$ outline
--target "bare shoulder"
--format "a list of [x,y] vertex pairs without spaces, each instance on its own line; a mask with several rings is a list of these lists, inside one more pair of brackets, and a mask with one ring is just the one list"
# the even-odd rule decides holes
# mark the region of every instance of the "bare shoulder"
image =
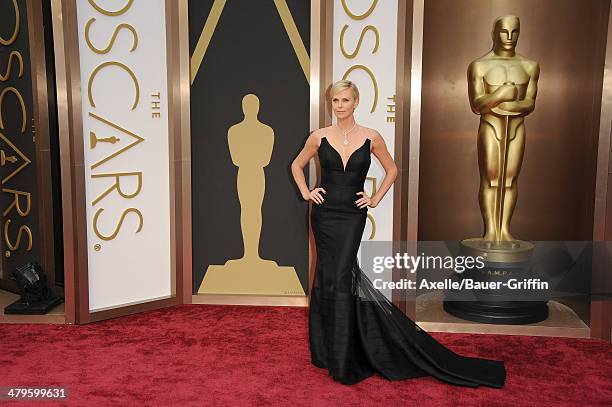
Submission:
[[378,146],[385,145],[385,142],[383,138],[379,132],[375,129],[370,128],[366,127],[363,127],[363,131],[364,130],[366,134],[366,139],[367,137],[370,141],[372,151],[373,150]]
[[363,126],[362,127],[362,128],[365,133],[366,137],[370,139],[373,142],[380,138],[381,140],[382,138],[382,137],[379,132],[375,129],[370,128]]
[[331,126],[327,127],[326,127],[315,130],[310,134],[309,139],[308,137],[309,142],[313,143],[318,147],[320,144],[321,140],[326,134]]
[[312,132],[312,134],[316,134],[320,137],[324,137],[325,135],[331,131],[333,126],[326,126],[328,127],[323,127],[316,130]]

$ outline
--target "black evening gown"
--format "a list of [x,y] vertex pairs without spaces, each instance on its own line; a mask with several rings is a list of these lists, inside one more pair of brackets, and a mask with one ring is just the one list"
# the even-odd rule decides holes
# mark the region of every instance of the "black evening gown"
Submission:
[[309,309],[309,338],[312,364],[321,368],[327,368],[333,379],[344,384],[353,384],[377,373],[389,380],[399,380],[430,375],[451,384],[473,387],[481,385],[500,388],[504,385],[506,374],[503,361],[460,356],[443,346],[418,326],[372,285],[357,263],[357,254],[367,217],[367,208],[358,208],[354,201],[361,196],[355,194],[363,189],[370,162],[370,139],[350,156],[345,170],[339,152],[323,137],[318,151],[321,169],[321,185],[326,191],[324,204],[313,204],[311,220],[317,251],[317,262]]

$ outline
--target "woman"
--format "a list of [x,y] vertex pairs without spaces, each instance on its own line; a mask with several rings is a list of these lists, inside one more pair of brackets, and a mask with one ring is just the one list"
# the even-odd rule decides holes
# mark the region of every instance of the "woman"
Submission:
[[[485,385],[498,388],[503,386],[505,379],[504,362],[459,356],[440,344],[411,320],[383,295],[374,288],[357,263],[356,257],[366,221],[368,207],[376,207],[396,179],[397,169],[383,139],[377,131],[356,124],[354,114],[359,102],[359,94],[356,85],[349,81],[339,81],[332,85],[330,92],[333,111],[337,118],[336,125],[314,131],[307,140],[303,149],[291,165],[293,176],[305,200],[313,201],[311,220],[317,251],[317,262],[309,309],[309,335],[312,364],[328,369],[333,379],[345,384],[354,384],[376,373],[390,380],[398,380],[429,375],[453,384],[474,387]],[[386,172],[382,185],[371,198],[362,190],[370,164],[371,152],[377,157]],[[309,191],[302,169],[317,152],[321,167],[321,186]]]

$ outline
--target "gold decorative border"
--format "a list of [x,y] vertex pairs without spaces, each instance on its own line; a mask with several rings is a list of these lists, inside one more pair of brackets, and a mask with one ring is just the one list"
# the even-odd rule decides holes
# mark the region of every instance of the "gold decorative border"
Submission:
[[292,17],[291,13],[285,0],[274,0],[275,5],[280,16],[291,43],[307,81],[310,85],[310,58],[298,30]]
[[[215,0],[203,28],[192,56],[190,65],[191,71],[191,84],[193,84],[203,60],[226,3],[226,0]],[[310,83],[310,58],[285,0],[273,0],[278,12],[304,74],[307,82]]]
[[[215,0],[204,26],[191,58],[190,70],[191,72],[191,84],[193,84],[205,55],[207,49],[209,45],[227,0]],[[188,21],[184,21],[183,23],[188,23]]]

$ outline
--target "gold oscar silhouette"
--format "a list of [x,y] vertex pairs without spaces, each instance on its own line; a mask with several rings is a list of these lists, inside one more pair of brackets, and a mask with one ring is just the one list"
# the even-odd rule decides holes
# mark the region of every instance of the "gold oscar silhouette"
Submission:
[[5,150],[0,150],[0,166],[4,166],[8,163],[7,162],[13,163],[13,164],[17,162],[17,159],[15,155],[9,156],[7,156]]
[[304,291],[294,268],[289,266],[280,266],[273,260],[262,259],[259,255],[259,248],[262,220],[261,209],[265,193],[265,176],[264,169],[270,162],[274,144],[274,130],[258,120],[259,106],[260,102],[255,94],[248,94],[243,97],[242,104],[244,119],[228,129],[228,144],[233,164],[238,167],[237,188],[241,211],[241,226],[244,249],[244,257],[229,260],[223,265],[209,265],[198,292],[200,294],[244,294],[267,295],[305,295]]
[[103,142],[107,142],[113,144],[121,140],[115,136],[112,136],[104,138],[97,138],[96,133],[92,132],[90,132],[90,149],[95,149],[98,143]]

